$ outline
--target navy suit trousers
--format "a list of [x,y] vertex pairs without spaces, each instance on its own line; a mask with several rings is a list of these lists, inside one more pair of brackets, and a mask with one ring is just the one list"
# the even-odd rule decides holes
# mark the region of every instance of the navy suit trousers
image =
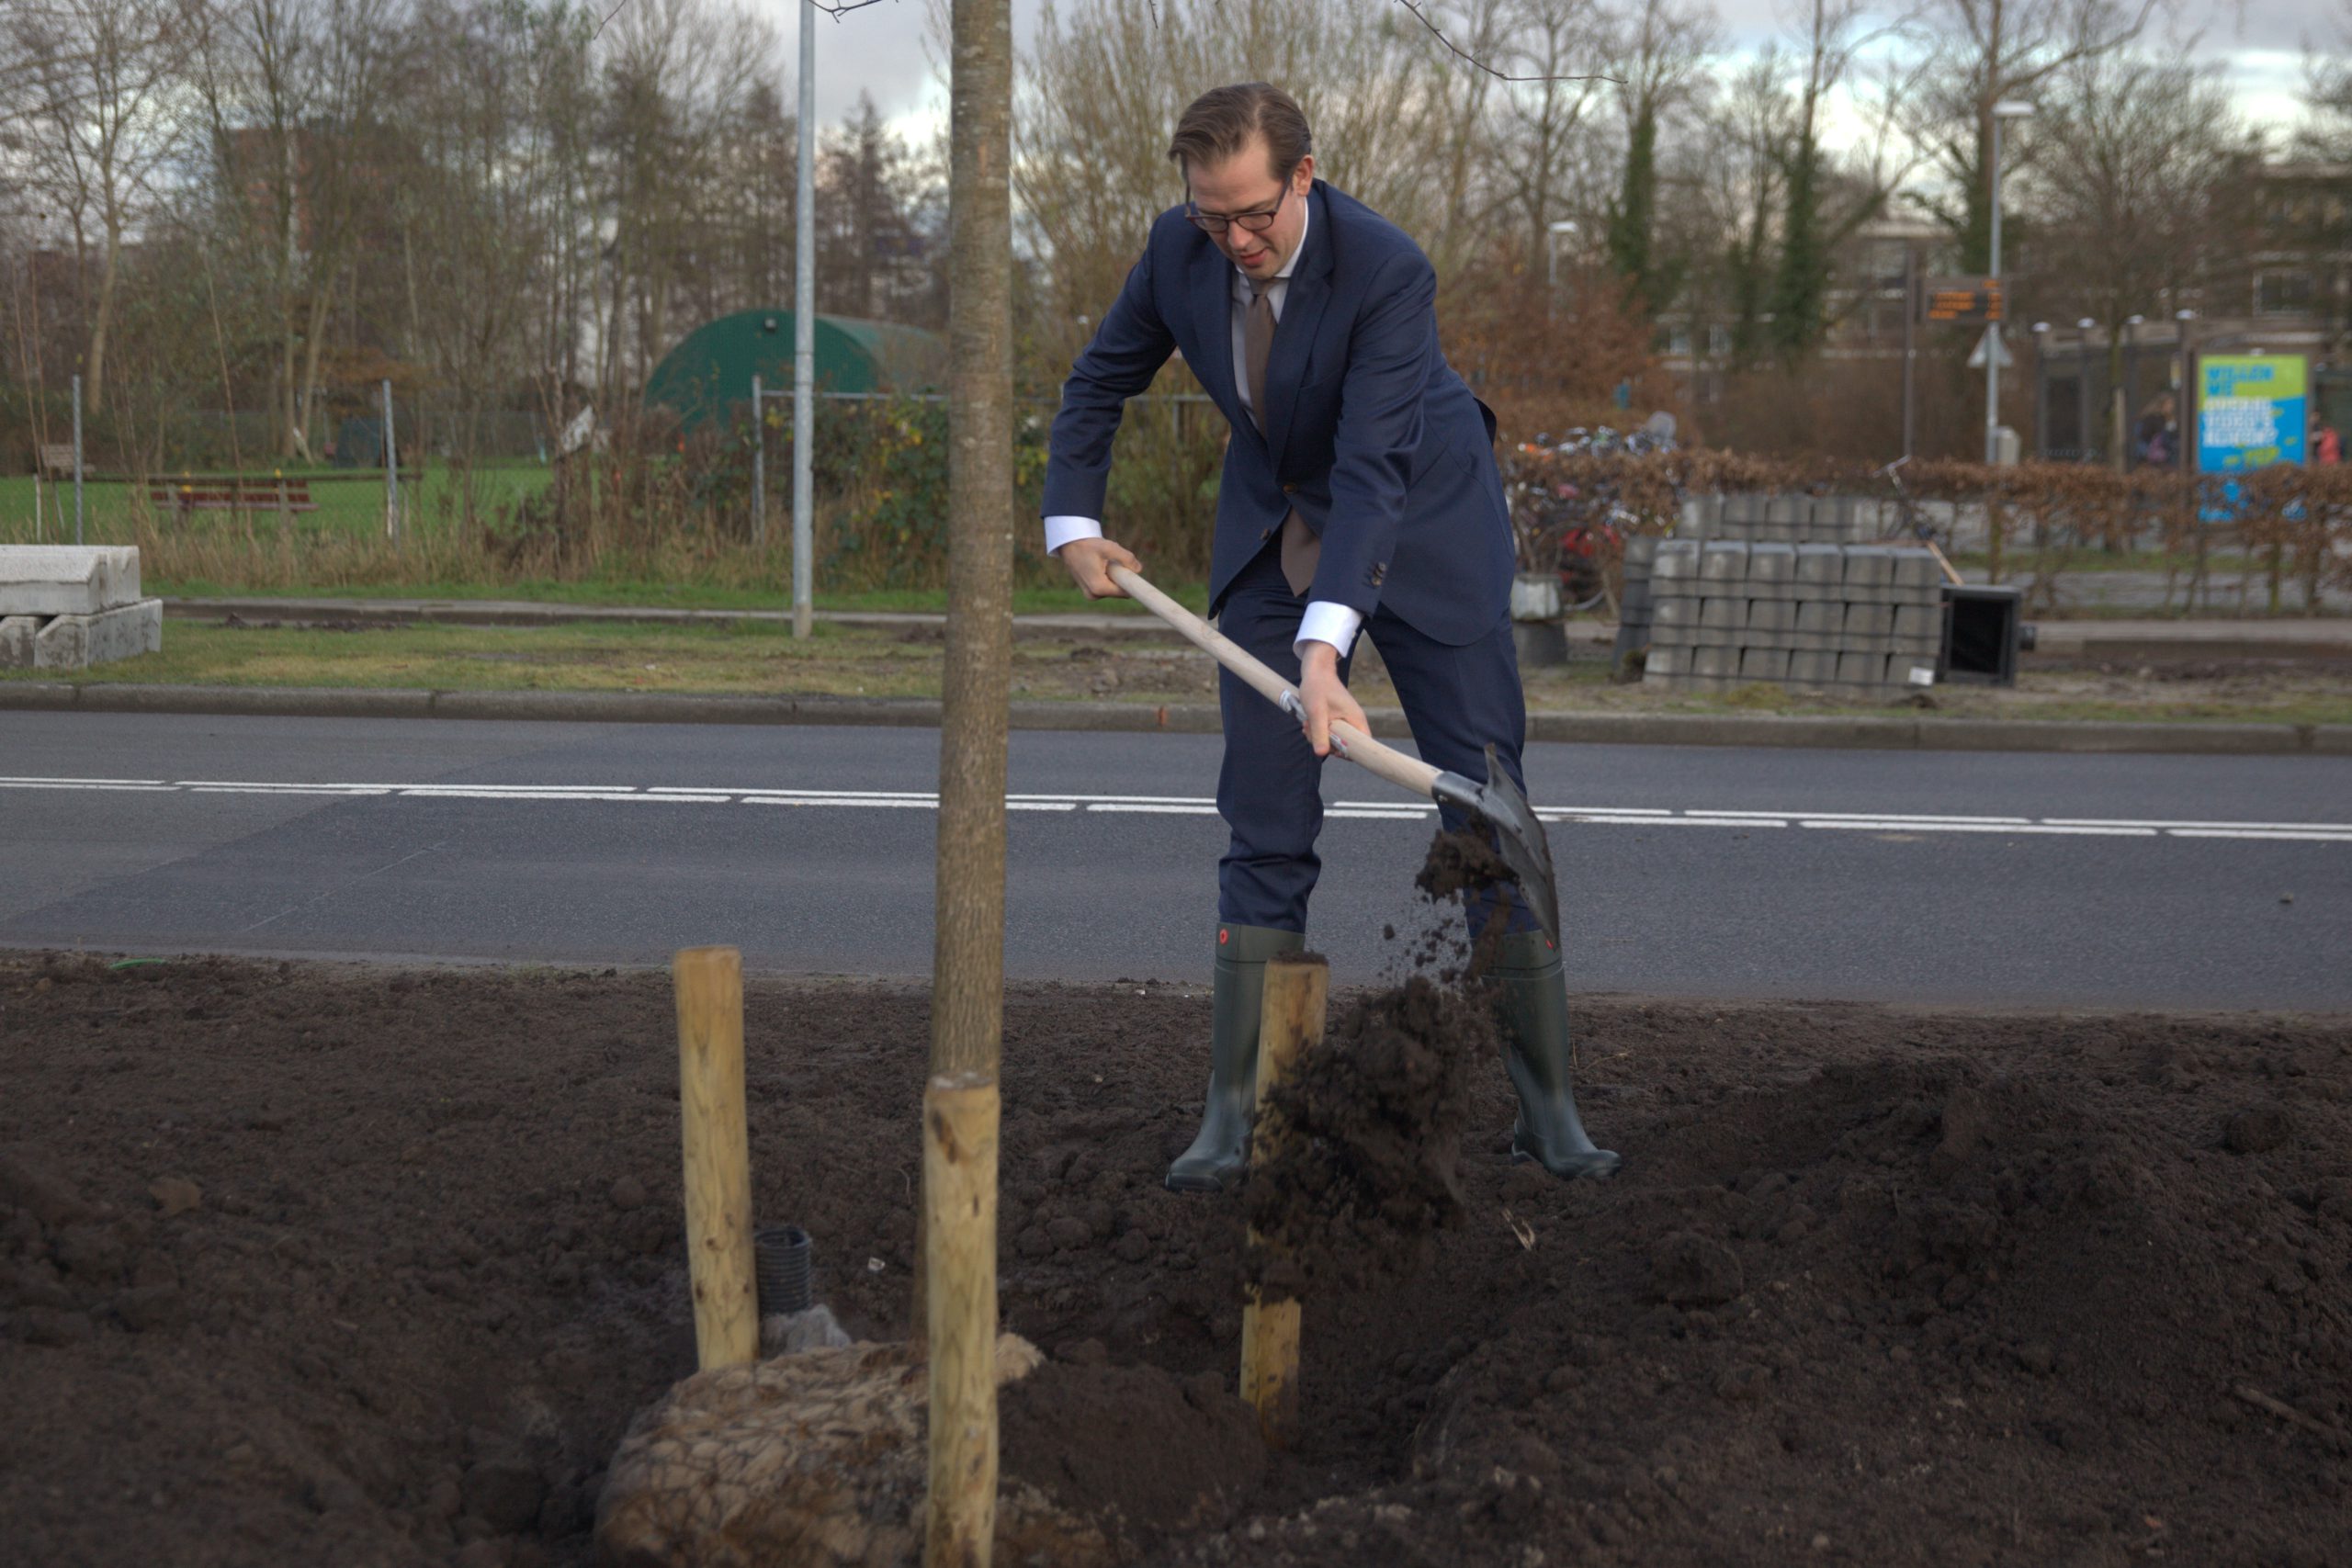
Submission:
[[[1315,846],[1323,819],[1319,762],[1295,719],[1227,671],[1222,671],[1219,692],[1226,745],[1217,794],[1218,808],[1230,831],[1229,848],[1219,864],[1219,919],[1227,922],[1302,932],[1320,863]],[[1465,645],[1440,644],[1379,605],[1364,625],[1395,686],[1420,757],[1441,769],[1482,782],[1487,777],[1485,748],[1493,744],[1506,771],[1524,788],[1521,756],[1527,723],[1510,619],[1501,617],[1487,635]],[[1306,602],[1289,589],[1281,570],[1278,540],[1260,552],[1237,576],[1221,608],[1219,629],[1293,683],[1301,670],[1293,645]],[[1510,930],[1533,928],[1523,908],[1513,908]],[[1449,807],[1442,813],[1448,828],[1461,827],[1460,812]],[[1393,787],[1360,775],[1374,795]],[[1484,912],[1473,909],[1473,928],[1484,927]],[[1343,678],[1352,664],[1351,657],[1340,663]]]

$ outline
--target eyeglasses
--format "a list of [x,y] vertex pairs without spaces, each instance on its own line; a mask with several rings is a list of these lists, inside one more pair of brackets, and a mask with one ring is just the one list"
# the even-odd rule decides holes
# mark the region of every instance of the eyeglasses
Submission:
[[1261,234],[1269,231],[1277,218],[1291,187],[1286,182],[1272,208],[1228,215],[1203,213],[1188,200],[1187,214],[1188,220],[1206,233],[1216,235],[1226,233],[1229,226],[1238,226],[1249,233]]

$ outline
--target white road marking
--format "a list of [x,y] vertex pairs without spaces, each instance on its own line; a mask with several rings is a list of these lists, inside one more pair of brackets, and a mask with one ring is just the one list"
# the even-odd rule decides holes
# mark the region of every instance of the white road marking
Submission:
[[[936,810],[939,797],[933,792],[764,787],[594,784],[525,784],[57,777],[0,776],[0,789],[277,796],[692,806],[742,805],[814,808]],[[2169,838],[2352,844],[2352,823],[2051,818],[1964,815],[1595,806],[1538,806],[1535,813],[1544,823],[1591,826],[1797,829],[1912,836],[1942,833],[2099,838]],[[1213,799],[1191,796],[1020,793],[1006,796],[1008,811],[1211,817],[1217,812]],[[1405,800],[1344,800],[1327,803],[1328,819],[1430,823],[1436,807]]]

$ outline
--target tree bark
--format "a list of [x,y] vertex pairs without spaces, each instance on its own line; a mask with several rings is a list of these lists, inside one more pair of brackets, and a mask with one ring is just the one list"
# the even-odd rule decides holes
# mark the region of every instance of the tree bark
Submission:
[[952,29],[950,322],[950,554],[940,771],[932,1053],[933,1073],[998,1073],[1001,1051],[1004,916],[1005,791],[1013,519],[1010,158],[1012,49],[1008,0],[955,0]]

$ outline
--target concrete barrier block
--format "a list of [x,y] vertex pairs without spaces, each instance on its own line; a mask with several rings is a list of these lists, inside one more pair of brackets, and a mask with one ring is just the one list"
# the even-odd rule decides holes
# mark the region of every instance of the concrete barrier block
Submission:
[[1781,682],[1787,678],[1792,656],[1788,650],[1750,646],[1742,651],[1739,672],[1743,680]]
[[59,615],[49,620],[34,634],[34,668],[63,670],[80,669],[161,650],[162,601],[150,599],[90,615]]
[[1897,585],[1908,587],[1935,587],[1942,581],[1941,570],[1933,555],[1925,548],[1899,547],[1894,550],[1894,581]]
[[1693,650],[1690,670],[1691,674],[1698,677],[1725,678],[1736,675],[1739,657],[1737,649],[1730,648],[1700,648]]
[[1887,637],[1894,634],[1895,607],[1890,604],[1865,603],[1848,603],[1841,629],[1848,637]]
[[1893,652],[1903,655],[1926,658],[1932,660],[1939,655],[1941,648],[1941,637],[1936,635],[1917,636],[1907,636],[1897,635],[1890,639]]
[[1733,626],[1702,626],[1692,629],[1687,634],[1690,644],[1695,648],[1739,648],[1747,639],[1748,635],[1743,628]]
[[1655,560],[1659,542],[1658,536],[1652,535],[1637,535],[1624,541],[1623,560],[1629,585],[1637,570],[1645,575]]
[[1838,545],[1802,543],[1794,547],[1795,580],[1799,584],[1833,589],[1844,581],[1845,570],[1843,549]]
[[1700,571],[1701,581],[1711,583],[1744,581],[1747,575],[1749,547],[1744,540],[1718,539],[1708,542],[1702,550]]
[[1904,604],[1894,606],[1892,630],[1896,637],[1939,637],[1941,631],[1941,616],[1939,609],[1915,604]]
[[1804,495],[1772,494],[1767,500],[1762,515],[1764,521],[1782,525],[1795,525],[1808,521],[1811,497]]
[[1711,596],[1702,601],[1699,626],[1709,628],[1739,629],[1747,624],[1747,601],[1745,597]]
[[1653,578],[1662,583],[1675,581],[1696,580],[1699,574],[1700,541],[1693,539],[1664,539],[1659,541],[1652,572]]
[[35,636],[40,622],[31,615],[0,616],[0,669],[29,669],[35,667]]
[[1847,546],[1843,550],[1844,565],[1843,582],[1850,586],[1877,587],[1892,586],[1894,580],[1894,551],[1886,547],[1865,545]]
[[140,556],[136,547],[30,545],[0,545],[0,616],[90,615],[132,604],[140,600]]
[[1834,637],[1843,631],[1846,606],[1841,601],[1813,599],[1797,602],[1795,609],[1794,629],[1800,633]]
[[1797,606],[1793,601],[1762,598],[1753,598],[1747,602],[1746,625],[1752,631],[1786,633],[1795,631]]
[[1751,583],[1792,583],[1795,580],[1795,549],[1793,544],[1785,542],[1766,542],[1750,546],[1747,580]]
[[1690,650],[1682,648],[1663,646],[1653,642],[1647,653],[1644,668],[1644,683],[1663,686],[1689,671]]
[[1674,593],[1658,596],[1651,604],[1651,618],[1654,626],[1661,629],[1694,626],[1699,624],[1701,600],[1689,594]]
[[1834,652],[1801,649],[1792,652],[1787,678],[1791,683],[1810,686],[1826,685],[1836,679],[1838,657]]
[[1837,656],[1837,679],[1840,683],[1853,685],[1875,685],[1884,681],[1885,657],[1880,654],[1841,650]]

